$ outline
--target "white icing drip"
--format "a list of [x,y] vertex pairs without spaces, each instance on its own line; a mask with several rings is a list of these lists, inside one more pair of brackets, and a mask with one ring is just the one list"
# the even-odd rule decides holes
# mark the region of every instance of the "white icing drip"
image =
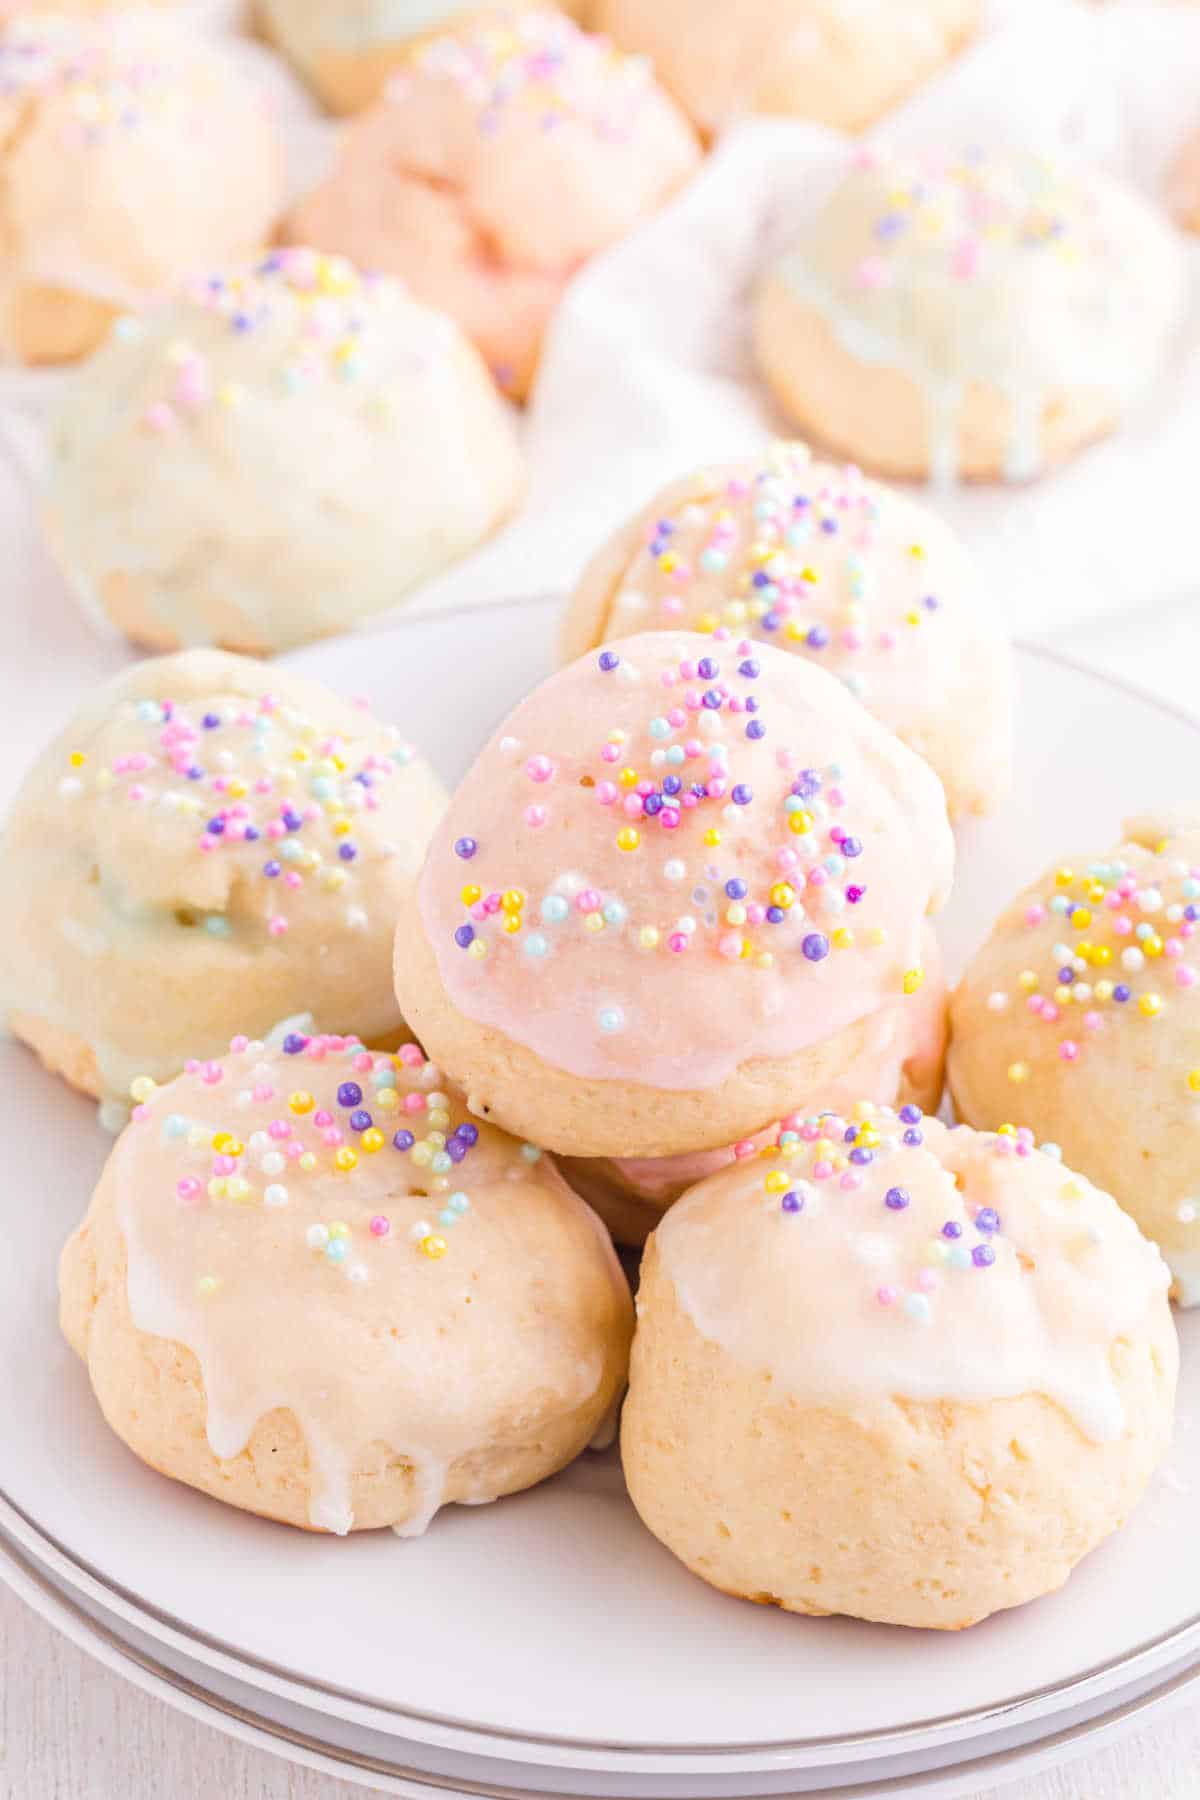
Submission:
[[[1109,1357],[1117,1340],[1138,1326],[1165,1291],[1169,1277],[1161,1257],[1109,1198],[1047,1156],[996,1151],[1000,1140],[922,1120],[923,1146],[904,1146],[894,1114],[879,1109],[883,1138],[868,1168],[841,1167],[858,1186],[845,1191],[841,1175],[812,1182],[812,1154],[763,1160],[716,1176],[679,1202],[658,1228],[655,1243],[680,1305],[700,1333],[748,1364],[768,1369],[807,1405],[872,1406],[894,1399],[971,1404],[1041,1393],[1068,1413],[1082,1433],[1098,1443],[1120,1436],[1126,1421]],[[763,1185],[771,1171],[783,1171],[806,1203],[790,1215]],[[1000,1230],[991,1233],[973,1223],[981,1206],[1000,1213]],[[975,1267],[970,1253],[985,1244],[995,1252],[991,1267]],[[841,1123],[827,1134],[835,1155],[844,1155]],[[901,1191],[903,1208],[889,1209],[884,1195]],[[960,1228],[956,1239],[942,1235],[947,1220]],[[950,1253],[966,1259],[964,1268],[949,1265]]]

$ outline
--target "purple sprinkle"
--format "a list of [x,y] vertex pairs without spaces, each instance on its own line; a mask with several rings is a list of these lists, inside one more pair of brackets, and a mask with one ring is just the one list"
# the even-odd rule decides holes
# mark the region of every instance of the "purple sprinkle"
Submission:
[[868,1148],[859,1145],[850,1151],[849,1160],[856,1165],[868,1165],[874,1161],[873,1152]]
[[451,1137],[446,1143],[445,1150],[451,1161],[456,1164],[462,1161],[468,1153],[468,1146],[455,1137]]
[[340,844],[338,853],[341,860],[348,862],[353,861],[357,855],[357,850],[355,846],[348,842]]
[[778,924],[782,923],[786,916],[785,910],[773,904],[766,909],[766,918],[769,923],[774,924]]
[[478,847],[477,841],[471,837],[461,837],[454,843],[454,853],[463,860],[469,860],[476,854]]
[[1073,984],[1075,980],[1075,971],[1067,965],[1059,969],[1057,973],[1057,979],[1061,984],[1069,986]]
[[722,704],[722,696],[714,689],[707,689],[702,697],[702,703],[705,708],[712,711],[719,710]]
[[847,835],[841,839],[839,848],[842,854],[849,858],[857,858],[862,852],[862,843],[857,837]]
[[734,877],[725,882],[725,893],[732,900],[739,900],[745,897],[748,890],[746,882],[740,878]]
[[760,666],[758,662],[750,657],[740,663],[738,669],[739,674],[748,679],[756,679],[760,672]]
[[601,653],[598,660],[600,669],[605,672],[611,672],[619,666],[620,658],[615,653],[606,650]]
[[299,1055],[307,1046],[309,1039],[301,1034],[289,1033],[284,1038],[282,1048],[286,1055]]
[[455,930],[454,936],[456,944],[463,949],[467,949],[475,937],[474,929],[470,924],[464,923]]
[[979,1231],[990,1234],[999,1231],[1001,1227],[1001,1221],[997,1212],[992,1207],[983,1207],[976,1213],[974,1222]]
[[983,1268],[990,1266],[995,1260],[995,1251],[989,1243],[977,1244],[972,1251],[972,1261],[976,1267]]
[[220,836],[224,834],[226,828],[223,820],[219,818],[214,818],[207,822],[206,831],[210,836]]
[[759,740],[765,735],[766,727],[762,722],[753,718],[746,726],[745,735],[748,739]]
[[395,1148],[401,1151],[406,1151],[412,1148],[415,1142],[414,1134],[406,1129],[400,1129],[395,1133],[392,1141]]
[[357,1109],[350,1114],[349,1123],[352,1130],[360,1132],[366,1130],[372,1125],[372,1115],[365,1109]]
[[465,1143],[468,1147],[473,1146],[477,1143],[479,1135],[478,1127],[470,1122],[464,1122],[458,1126],[453,1135]]
[[702,657],[697,664],[697,671],[700,678],[707,681],[715,680],[719,673],[719,665],[711,657]]
[[910,1203],[910,1196],[907,1190],[900,1187],[890,1187],[885,1194],[885,1206],[889,1209],[895,1211],[901,1211],[907,1208]]
[[654,817],[661,811],[663,803],[662,798],[656,794],[650,794],[643,799],[643,810],[649,816]]
[[749,805],[753,797],[752,790],[748,785],[739,783],[732,788],[731,797],[734,804],[741,806]]
[[828,646],[829,640],[829,631],[821,625],[813,625],[807,634],[805,641],[809,648],[820,650]]
[[782,1210],[788,1213],[795,1214],[803,1210],[804,1202],[803,1198],[794,1191],[788,1191],[782,1197],[781,1204]]
[[210,730],[218,728],[221,722],[219,715],[210,712],[204,715],[202,721],[203,726],[206,730]]
[[912,1126],[903,1133],[903,1143],[908,1147],[919,1147],[923,1142],[923,1132]]
[[263,872],[265,876],[272,879],[278,877],[282,871],[282,865],[276,859],[271,859],[266,862],[263,867]]
[[358,1106],[362,1101],[363,1093],[359,1084],[349,1081],[340,1085],[337,1091],[337,1098],[339,1105],[345,1108],[352,1108]]
[[1113,989],[1113,996],[1114,1000],[1122,1004],[1127,1002],[1131,997],[1131,990],[1127,984],[1120,983]]
[[670,775],[665,777],[662,783],[664,794],[672,797],[680,793],[682,786],[682,781],[678,776]]
[[830,516],[821,521],[821,528],[822,532],[828,535],[834,535],[838,530],[838,521]]
[[956,1240],[962,1236],[962,1225],[958,1221],[947,1220],[942,1227],[942,1236],[947,1239]]
[[290,808],[282,815],[284,825],[290,833],[300,830],[303,824],[302,816]]
[[810,933],[803,939],[801,948],[806,959],[812,962],[819,962],[825,959],[829,953],[829,939],[821,933]]
[[922,1110],[913,1103],[906,1103],[899,1111],[898,1116],[900,1120],[906,1124],[918,1124],[923,1117]]

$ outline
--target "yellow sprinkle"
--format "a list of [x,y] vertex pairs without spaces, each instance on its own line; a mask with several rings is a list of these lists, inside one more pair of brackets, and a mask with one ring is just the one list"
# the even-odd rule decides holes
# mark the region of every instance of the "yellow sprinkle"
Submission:
[[789,883],[781,882],[773,885],[770,891],[770,899],[772,904],[787,911],[793,904],[795,899],[795,891]]
[[337,1151],[334,1159],[337,1168],[343,1172],[349,1172],[356,1168],[358,1161],[358,1156],[355,1150],[347,1146],[341,1148]]
[[465,884],[460,893],[460,899],[462,904],[467,907],[475,905],[481,899],[482,889],[476,884]]
[[765,1181],[765,1190],[772,1193],[785,1191],[789,1184],[789,1178],[785,1172],[777,1170],[768,1174]]
[[924,547],[919,544],[910,545],[910,555],[915,559],[922,560],[925,554]]
[[[503,928],[506,933],[511,935],[520,932],[522,925],[521,915],[515,913],[507,913],[503,919]],[[480,941],[476,939],[469,948],[473,948],[475,942]]]
[[501,900],[502,909],[506,911],[520,911],[523,906],[525,897],[522,891],[513,889],[504,891]]
[[1093,948],[1090,961],[1097,967],[1106,967],[1112,962],[1112,949],[1106,945],[1098,945]]
[[1101,1002],[1105,1002],[1111,999],[1113,992],[1113,982],[1102,980],[1096,983],[1094,987],[1094,997]]
[[298,1159],[298,1166],[302,1171],[309,1173],[315,1170],[317,1166],[317,1156],[311,1151],[304,1151]]
[[226,1183],[226,1191],[228,1198],[239,1203],[243,1202],[252,1197],[250,1183],[241,1177],[230,1177]]
[[345,818],[340,818],[335,821],[332,828],[334,835],[341,837],[347,836],[352,831],[352,825],[350,820]]
[[426,1257],[432,1260],[439,1260],[446,1253],[448,1246],[446,1240],[439,1236],[431,1234],[422,1239],[420,1247]]
[[742,926],[746,921],[747,914],[745,906],[738,902],[733,902],[727,908],[724,916],[727,923],[734,926]]
[[1162,939],[1155,934],[1141,941],[1141,947],[1145,955],[1152,959],[1156,959],[1162,955],[1164,946]]
[[350,1236],[350,1228],[344,1221],[334,1220],[327,1228],[329,1239],[345,1238]]
[[801,810],[788,815],[788,830],[796,835],[804,835],[811,829],[812,821],[811,816]]
[[85,753],[78,751],[70,752],[69,760],[70,766],[74,768],[79,768],[85,765],[86,759]]
[[584,929],[594,934],[601,932],[605,927],[605,922],[602,914],[597,911],[584,915]]
[[1059,1005],[1066,1005],[1070,1003],[1072,998],[1072,989],[1062,984],[1055,986],[1054,995],[1055,1002]]
[[819,575],[817,571],[810,566],[806,566],[801,572],[801,579],[810,584],[817,584],[819,580]]
[[910,610],[903,615],[905,623],[912,627],[918,627],[921,622],[921,614],[915,610]]
[[769,969],[774,966],[774,954],[768,951],[763,951],[758,954],[756,961],[756,966],[762,969]]
[[373,1127],[364,1132],[360,1141],[363,1150],[369,1154],[377,1153],[383,1146],[385,1141],[384,1134],[376,1128]]
[[1159,995],[1151,992],[1143,995],[1138,1002],[1139,1009],[1146,1017],[1154,1017],[1163,1010],[1163,1001]]
[[717,627],[719,621],[716,615],[710,612],[705,612],[700,614],[695,623],[694,629],[705,634],[711,634]]
[[703,841],[707,846],[714,847],[719,846],[721,842],[721,835],[719,831],[714,828],[710,828],[704,832]]
[[617,728],[610,731],[607,735],[607,741],[612,744],[619,745],[623,744],[626,740],[627,735],[624,730]]
[[197,1294],[203,1298],[209,1297],[219,1289],[220,1285],[219,1278],[211,1275],[207,1275],[197,1279],[196,1288]]
[[1028,1079],[1030,1071],[1028,1063],[1022,1061],[1018,1061],[1009,1065],[1007,1072],[1009,1081],[1015,1084],[1022,1084]]
[[845,949],[851,947],[854,941],[854,935],[852,931],[845,927],[836,929],[832,934],[831,941],[835,949]]
[[1071,921],[1073,928],[1085,929],[1092,923],[1092,913],[1087,908],[1076,908]]
[[1194,1092],[1200,1092],[1200,1068],[1194,1068],[1188,1072],[1187,1079],[1187,1084],[1190,1090]]
[[313,1095],[306,1091],[300,1090],[292,1093],[289,1097],[288,1103],[290,1110],[297,1114],[305,1114],[312,1110],[315,1104]]
[[143,1103],[149,1100],[157,1090],[157,1083],[151,1078],[147,1076],[139,1076],[133,1080],[130,1086],[130,1096],[136,1103]]
[[618,780],[620,785],[627,788],[631,788],[636,786],[639,778],[637,772],[633,769],[627,767],[621,771]]
[[876,926],[869,929],[867,936],[867,943],[874,947],[880,946],[886,942],[887,932],[885,928]]
[[1055,882],[1057,887],[1069,887],[1074,879],[1074,871],[1068,867],[1061,867],[1056,871],[1055,878]]
[[917,967],[907,970],[904,974],[902,984],[904,993],[909,996],[917,992],[923,983],[924,979],[924,972],[922,968]]
[[659,940],[659,934],[658,929],[652,926],[647,926],[640,929],[638,936],[639,947],[644,950],[652,950],[657,947]]
[[1036,990],[1038,986],[1038,977],[1034,971],[1028,969],[1021,972],[1018,977],[1018,986],[1023,992],[1030,993]]
[[1016,1127],[1010,1123],[1003,1123],[997,1129],[997,1136],[1013,1137],[1016,1133]]
[[623,828],[618,832],[616,842],[619,849],[626,852],[635,851],[640,845],[641,840],[640,833],[636,828],[629,826]]
[[481,937],[475,937],[468,948],[468,955],[478,961],[487,955],[487,944]]

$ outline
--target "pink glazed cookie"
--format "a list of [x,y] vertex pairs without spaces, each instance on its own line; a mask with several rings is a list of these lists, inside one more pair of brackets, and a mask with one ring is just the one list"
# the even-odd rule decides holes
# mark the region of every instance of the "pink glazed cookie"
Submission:
[[473,1110],[567,1155],[665,1157],[723,1146],[755,1132],[840,1075],[864,1053],[880,1010],[921,989],[924,919],[945,900],[954,852],[941,789],[932,771],[817,667],[763,645],[663,632],[619,641],[557,673],[517,707],[469,771],[432,843],[418,892],[402,910],[396,944],[396,987],[405,1016],[433,1056],[465,1087]]
[[848,467],[816,460],[803,443],[773,443],[758,460],[700,468],[663,489],[594,555],[570,603],[562,637],[565,657],[636,630],[675,626],[709,632],[719,644],[743,634],[812,660],[838,677],[863,704],[929,762],[942,781],[951,818],[992,811],[1008,787],[1012,754],[1011,653],[980,588],[973,560],[955,533],[921,503]]
[[700,152],[691,129],[641,61],[623,58],[556,11],[492,11],[419,47],[380,101],[347,129],[336,168],[325,184],[298,206],[284,229],[289,240],[348,255],[363,266],[401,276],[419,299],[450,314],[478,345],[505,391],[520,399],[531,389],[545,331],[566,285],[588,259],[628,233],[667,199],[697,167]]

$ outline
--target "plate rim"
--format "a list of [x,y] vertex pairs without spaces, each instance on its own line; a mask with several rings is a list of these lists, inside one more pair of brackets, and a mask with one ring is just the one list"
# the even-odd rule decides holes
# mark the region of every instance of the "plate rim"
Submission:
[[[515,1748],[550,1763],[560,1762],[563,1751],[587,1758],[588,1765],[631,1770],[651,1761],[679,1773],[690,1767],[712,1771],[732,1757],[741,1771],[760,1761],[776,1768],[812,1766],[819,1752],[836,1762],[877,1757],[931,1744],[951,1743],[973,1732],[1040,1717],[1116,1687],[1120,1676],[1146,1674],[1200,1645],[1200,1612],[1164,1633],[1065,1680],[1021,1693],[999,1703],[849,1735],[782,1739],[703,1746],[671,1743],[649,1745],[621,1739],[593,1740],[562,1734],[536,1734],[435,1713],[413,1711],[396,1702],[364,1695],[304,1676],[204,1633],[101,1573],[60,1543],[11,1500],[0,1483],[0,1522],[45,1569],[57,1568],[62,1580],[153,1636],[253,1686],[274,1691],[312,1709],[349,1718],[371,1713],[377,1728],[396,1736],[399,1723],[418,1741],[455,1746],[463,1740],[512,1761]],[[1129,698],[1200,734],[1200,714],[1056,647],[1019,637],[1011,640],[1013,654],[1057,667]],[[562,606],[562,594],[544,592],[530,596],[414,614],[383,631],[338,639],[342,647],[374,637],[380,641],[478,614]],[[304,672],[334,644],[328,639],[277,659]]]

